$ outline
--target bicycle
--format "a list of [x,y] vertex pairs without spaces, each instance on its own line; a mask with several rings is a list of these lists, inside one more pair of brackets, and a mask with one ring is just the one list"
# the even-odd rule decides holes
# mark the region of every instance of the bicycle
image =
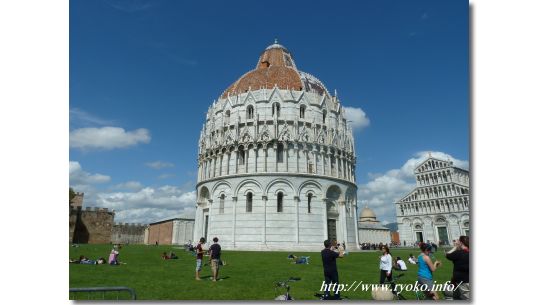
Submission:
[[[277,295],[274,300],[284,300],[282,301],[294,300],[290,293],[290,289],[291,289],[288,283],[293,282],[299,281],[301,278],[295,277],[290,277],[289,279],[281,281],[276,282],[275,285],[275,295]],[[285,293],[279,295],[278,296],[279,293],[282,288],[285,288]]]

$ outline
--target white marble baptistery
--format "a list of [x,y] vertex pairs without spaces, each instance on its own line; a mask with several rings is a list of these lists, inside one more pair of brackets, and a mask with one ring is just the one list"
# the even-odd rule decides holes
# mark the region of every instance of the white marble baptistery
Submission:
[[209,107],[199,140],[197,198],[194,237],[196,242],[201,236],[211,241],[216,236],[224,249],[248,250],[320,250],[325,239],[332,239],[346,243],[348,249],[357,249],[357,234],[355,166],[356,160],[352,130],[347,124],[343,109],[337,96],[331,96],[323,84],[316,77],[298,70],[289,50],[276,42],[263,51],[255,69],[246,73],[234,83]]

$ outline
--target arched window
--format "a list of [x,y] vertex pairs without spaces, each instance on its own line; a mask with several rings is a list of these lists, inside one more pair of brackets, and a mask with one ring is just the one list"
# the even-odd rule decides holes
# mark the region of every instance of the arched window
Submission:
[[219,213],[222,214],[224,213],[224,207],[225,195],[223,194],[221,194],[220,199],[219,209]]
[[284,148],[283,144],[279,143],[277,146],[277,163],[283,163],[284,161]]
[[279,103],[273,103],[272,108],[272,115],[278,117],[280,116],[280,107]]
[[225,116],[224,120],[225,124],[229,124],[230,120],[230,110],[228,110],[225,112]]
[[326,122],[327,111],[325,110],[323,110],[323,124],[327,123]]
[[254,117],[254,107],[251,105],[250,104],[247,108],[247,119],[253,119]]
[[238,150],[238,165],[243,165],[245,162],[245,151],[243,146],[240,146]]
[[277,195],[277,212],[283,212],[283,193],[281,192],[280,191]]
[[313,195],[310,192],[307,197],[308,198],[307,202],[308,206],[308,213],[311,213],[311,204]]
[[249,192],[248,194],[247,192],[246,201],[246,212],[252,212],[252,198],[253,196],[251,192]]
[[306,118],[305,117],[306,106],[305,105],[301,105],[300,108],[300,118],[302,119]]

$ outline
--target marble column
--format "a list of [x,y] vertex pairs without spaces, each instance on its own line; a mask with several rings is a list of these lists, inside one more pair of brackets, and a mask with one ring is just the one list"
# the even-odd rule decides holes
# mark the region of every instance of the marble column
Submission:
[[304,151],[305,161],[305,173],[308,173],[308,167],[309,163],[308,158],[309,160],[308,155],[308,151],[305,147]]
[[262,195],[263,209],[264,207],[263,219],[262,238],[262,243],[265,244],[266,244],[266,231],[267,223],[266,219],[267,207],[267,199],[268,199],[266,195],[264,195],[263,197]]
[[357,224],[357,207],[355,201],[354,199],[352,203],[353,214],[353,218],[355,233],[355,238],[357,249],[360,249],[359,240],[359,234]]
[[263,147],[264,155],[263,166],[264,164],[263,169],[264,170],[262,171],[267,172],[267,158],[268,150],[267,145],[264,144]]
[[238,174],[238,159],[239,153],[237,147],[234,151],[235,158],[234,167],[234,174]]
[[212,220],[213,214],[213,201],[212,199],[208,199],[208,209],[209,207],[208,216],[208,220],[207,235],[208,239],[210,238],[212,230],[212,224],[213,218]]
[[321,152],[322,168],[322,174],[325,175],[326,175],[326,166],[325,168],[326,161],[325,163],[326,159],[326,153],[324,149],[322,149]]
[[298,196],[294,196],[295,207],[296,229],[296,235],[295,239],[297,244],[299,243],[299,227],[300,229],[299,220],[299,198]]
[[250,154],[249,153],[250,149],[248,148],[247,147],[245,154],[246,155],[245,158],[244,169],[245,167],[245,173],[248,173],[248,169],[249,159],[250,161],[249,156]]
[[340,224],[342,225],[340,225],[343,235],[342,233],[343,238],[344,239],[340,238],[340,242],[344,241],[347,242],[347,213],[345,203],[347,203],[343,200],[339,201],[338,200],[339,210]]
[[287,172],[288,172],[288,156],[289,158],[288,151],[288,144],[286,143],[285,142],[283,146],[284,152],[284,171]]
[[254,172],[257,173],[258,171],[258,146],[256,145],[254,149]]
[[294,151],[296,160],[295,165],[296,172],[299,173],[299,151],[298,146],[296,143],[294,146]]
[[323,227],[324,233],[323,231],[324,240],[326,240],[328,239],[328,235],[327,218],[328,220],[327,213],[327,198],[323,198],[322,201],[322,219]]
[[238,197],[237,196],[233,196],[235,197],[232,197],[233,211],[233,219],[232,236],[232,243],[233,247],[235,247],[235,243],[236,221],[236,209]]

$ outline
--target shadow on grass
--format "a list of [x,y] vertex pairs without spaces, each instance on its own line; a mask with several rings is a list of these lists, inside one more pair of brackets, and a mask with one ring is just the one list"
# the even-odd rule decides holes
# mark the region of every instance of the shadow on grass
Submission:
[[[208,280],[210,281],[212,280],[212,276],[211,275],[205,276],[199,277],[204,280]],[[225,279],[229,279],[231,277],[229,276],[225,276],[223,277],[219,277],[218,281],[225,280]]]

